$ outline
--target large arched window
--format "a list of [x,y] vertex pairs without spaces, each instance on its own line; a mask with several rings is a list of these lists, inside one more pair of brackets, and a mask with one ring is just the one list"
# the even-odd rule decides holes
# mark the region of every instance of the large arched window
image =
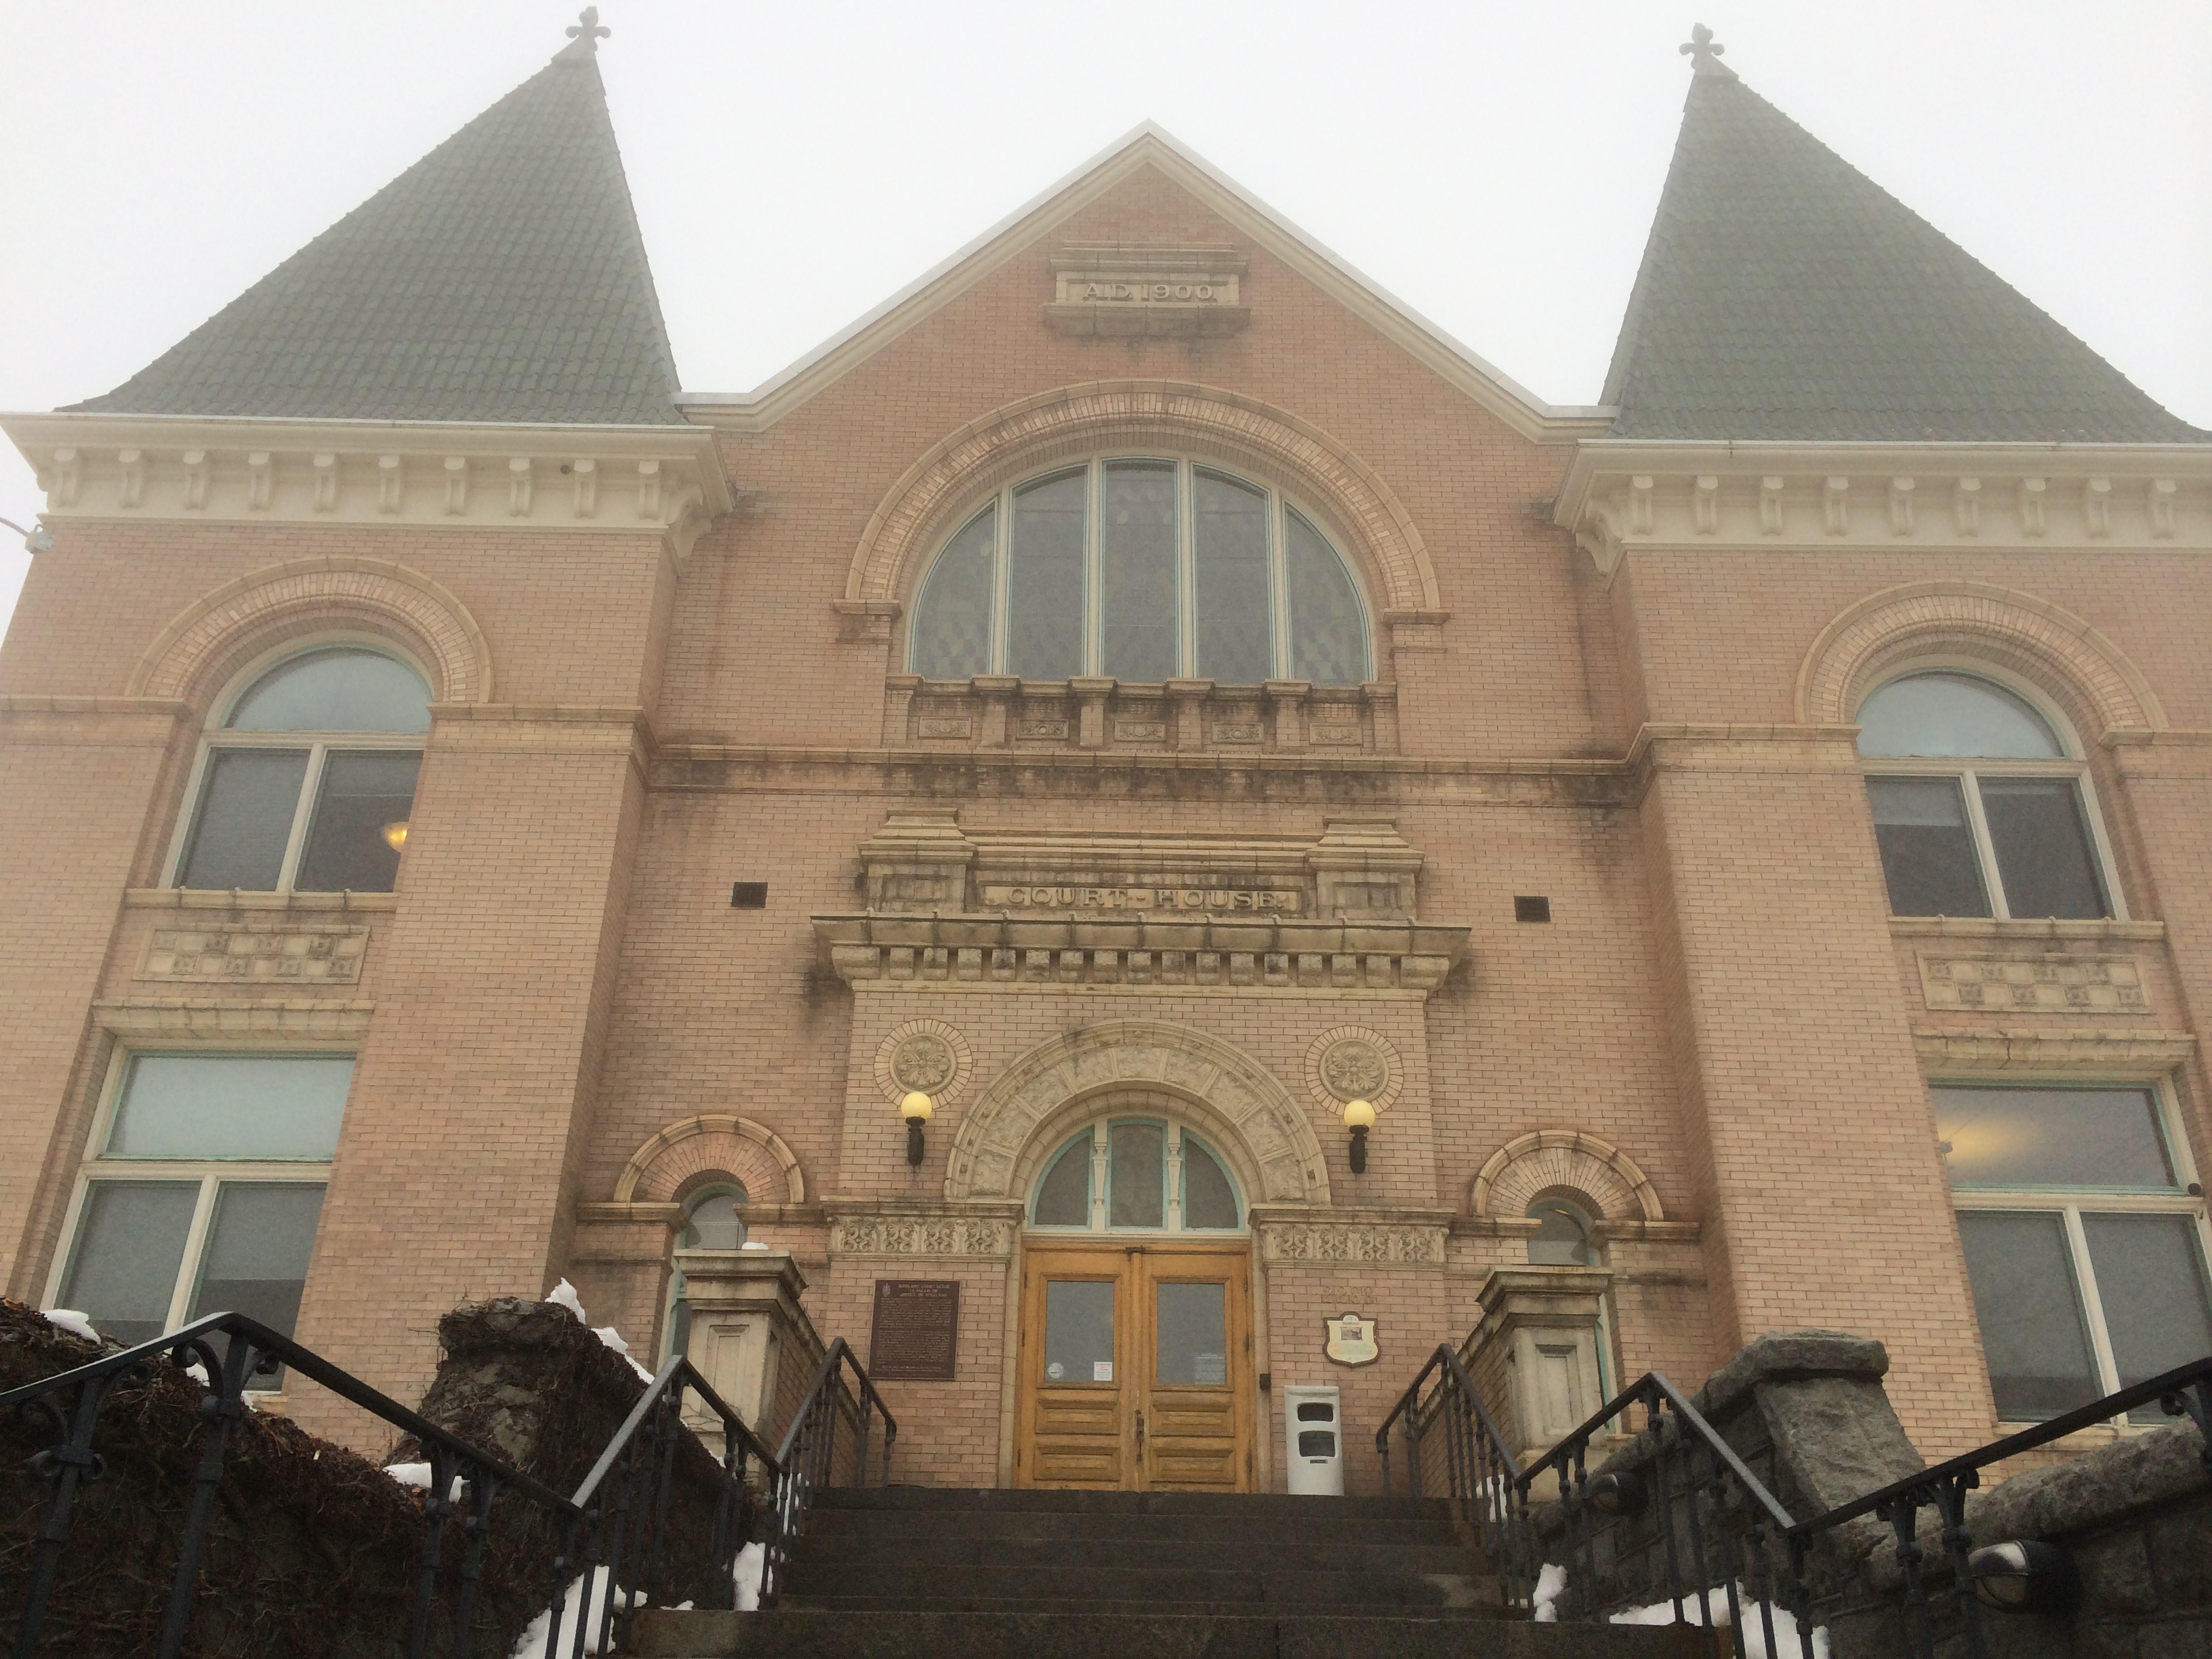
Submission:
[[269,667],[229,702],[207,733],[194,805],[174,860],[173,884],[187,889],[380,892],[392,890],[408,830],[425,734],[430,726],[428,688],[417,671],[393,656],[361,646],[313,649]]
[[908,665],[927,678],[963,678],[994,672],[1043,682],[1089,674],[1145,684],[1188,676],[1244,685],[1277,678],[1334,685],[1362,684],[1373,675],[1365,609],[1344,559],[1312,521],[1274,491],[1190,460],[1135,458],[1102,459],[1028,480],[1004,490],[948,540],[925,577],[915,605]]
[[1122,1231],[1182,1232],[1234,1231],[1241,1226],[1243,1213],[1235,1183],[1224,1161],[1177,1124],[1147,1119],[1118,1118],[1097,1121],[1066,1143],[1047,1164],[1033,1191],[1030,1221],[1036,1227],[1100,1231]]
[[2085,767],[2071,752],[2057,724],[2018,693],[1990,679],[1962,672],[1910,672],[1878,688],[1861,704],[1859,750],[1868,760],[1868,783],[1893,915],[2082,919],[2115,915],[2118,895],[2102,854]]

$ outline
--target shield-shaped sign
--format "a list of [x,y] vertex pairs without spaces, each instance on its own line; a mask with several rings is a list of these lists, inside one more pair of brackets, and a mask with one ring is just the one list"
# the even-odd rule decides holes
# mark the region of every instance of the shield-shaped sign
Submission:
[[1353,1312],[1324,1321],[1327,1334],[1326,1356],[1332,1362],[1353,1367],[1373,1364],[1379,1357],[1376,1322]]

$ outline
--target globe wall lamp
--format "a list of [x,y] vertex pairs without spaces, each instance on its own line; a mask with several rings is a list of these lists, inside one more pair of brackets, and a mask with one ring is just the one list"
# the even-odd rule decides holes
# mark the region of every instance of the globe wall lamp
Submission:
[[52,534],[43,528],[27,529],[10,520],[0,517],[0,525],[22,537],[26,550],[34,555],[50,551],[53,546]]
[[908,1132],[906,1161],[911,1166],[920,1167],[925,1156],[924,1127],[933,1115],[933,1103],[929,1095],[921,1091],[906,1092],[900,1103],[899,1111],[906,1124]]
[[2010,1540],[1977,1548],[1968,1556],[1967,1571],[1976,1597],[1985,1607],[2008,1613],[2063,1612],[2077,1599],[2079,1583],[2077,1574],[2065,1551],[2057,1545],[2039,1541]]
[[1357,1176],[1365,1171],[1368,1134],[1376,1121],[1376,1109],[1370,1102],[1364,1099],[1355,1099],[1346,1103],[1343,1109],[1343,1121],[1350,1134],[1349,1162],[1352,1172]]

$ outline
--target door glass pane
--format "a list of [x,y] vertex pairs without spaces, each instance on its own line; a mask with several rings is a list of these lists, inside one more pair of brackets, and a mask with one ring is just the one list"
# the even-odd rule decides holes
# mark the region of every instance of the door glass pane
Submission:
[[1039,1225],[1083,1227],[1090,1225],[1090,1178],[1092,1157],[1092,1136],[1087,1133],[1060,1152],[1038,1186],[1033,1221]]
[[1048,1283],[1046,1300],[1045,1381],[1056,1383],[1114,1382],[1115,1336],[1114,1327],[1115,1284],[1112,1281],[1054,1280]]
[[1931,673],[1908,676],[1883,686],[1866,699],[1859,710],[1859,752],[1865,756],[1902,757],[2059,758],[2064,752],[2045,721],[2025,701],[1990,681],[1967,674]]
[[1159,682],[1178,672],[1180,616],[1175,468],[1167,462],[1115,462],[1103,466],[1101,573],[1102,673],[1126,681]]
[[1167,1386],[1225,1386],[1227,1382],[1227,1346],[1224,1284],[1214,1283],[1164,1283],[1157,1285],[1157,1382]]
[[993,605],[994,602],[996,510],[993,506],[971,520],[943,550],[931,569],[916,610],[911,672],[931,678],[964,678],[989,672]]
[[252,1056],[143,1054],[133,1058],[105,1152],[110,1158],[217,1159],[328,1160],[334,1153],[353,1066],[351,1055]]
[[273,890],[276,884],[309,757],[306,750],[227,750],[212,752],[206,769],[197,819],[180,866],[177,884],[184,888]]
[[295,890],[319,892],[387,892],[393,889],[405,839],[422,756],[419,752],[331,751],[327,757],[300,866],[292,883]]
[[1295,511],[1286,510],[1285,572],[1291,624],[1290,678],[1321,684],[1342,685],[1360,684],[1368,678],[1365,628],[1358,595],[1341,557],[1316,529]]
[[1184,1192],[1183,1201],[1183,1224],[1186,1229],[1233,1229],[1240,1224],[1234,1188],[1218,1162],[1205,1147],[1186,1134],[1182,1142]]
[[[2185,1215],[2083,1214],[2082,1222],[2121,1388],[2130,1386],[2212,1353],[2212,1301],[2194,1218]],[[2167,1420],[2154,1401],[2130,1413],[2134,1420],[2160,1423]]]
[[280,665],[252,686],[234,705],[227,724],[231,729],[265,731],[419,732],[429,731],[428,688],[411,667],[380,653],[343,647],[311,653]]
[[2177,1185],[2150,1090],[2125,1088],[2033,1089],[1948,1086],[1932,1088],[1939,1139],[1950,1145],[1946,1165],[1954,1188],[2012,1189],[2045,1186],[2174,1190]]
[[1164,1132],[1162,1125],[1146,1122],[1114,1123],[1109,1129],[1109,1224],[1115,1227],[1159,1228],[1164,1225]]
[[1958,1217],[1982,1340],[2000,1419],[2009,1421],[2039,1421],[2088,1403],[2102,1393],[2066,1243],[2063,1216],[2057,1213],[1966,1211]]
[[1999,878],[2011,915],[2024,918],[2094,919],[2108,915],[2075,781],[2061,778],[2001,778],[1984,775],[1978,781]]
[[1083,672],[1085,539],[1085,511],[1088,472],[1076,471],[1029,485],[1015,493],[1009,580],[1009,614],[1006,672],[1033,680],[1061,680]]
[[100,1181],[89,1185],[71,1261],[61,1290],[60,1305],[86,1313],[97,1330],[132,1345],[153,1340],[163,1334],[200,1188],[199,1182],[172,1182]]
[[1878,844],[1893,915],[1984,917],[1991,914],[1979,872],[1960,782],[1953,779],[1868,778]]
[[1272,623],[1267,566],[1267,504],[1263,493],[1230,478],[1201,471],[1194,473],[1197,675],[1224,684],[1257,684],[1273,676]]

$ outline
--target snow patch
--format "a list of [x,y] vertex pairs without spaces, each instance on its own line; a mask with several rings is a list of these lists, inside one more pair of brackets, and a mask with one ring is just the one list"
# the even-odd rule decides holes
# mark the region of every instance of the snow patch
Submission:
[[211,1379],[203,1363],[195,1358],[185,1369],[185,1374],[204,1389],[212,1387]]
[[[580,1603],[584,1600],[585,1576],[581,1574],[569,1584],[564,1598],[556,1656],[548,1656],[550,1612],[541,1612],[519,1638],[509,1659],[567,1659],[578,1651],[574,1645]],[[588,1655],[600,1655],[599,1632],[608,1606],[609,1568],[602,1565],[591,1569],[589,1604],[583,1610],[586,1641],[581,1651]],[[613,1607],[617,1613],[647,1604],[645,1591],[632,1593],[616,1586],[613,1591]]]
[[[432,1466],[427,1462],[398,1463],[384,1467],[384,1473],[403,1486],[428,1492],[432,1483]],[[449,1501],[458,1501],[465,1484],[459,1476],[452,1479],[448,1495]]]
[[758,1542],[746,1544],[739,1552],[733,1565],[736,1594],[736,1609],[741,1611],[758,1611],[760,1589],[764,1569],[764,1544]]
[[592,1334],[606,1346],[624,1358],[633,1370],[641,1379],[649,1382],[653,1380],[653,1374],[632,1356],[628,1344],[614,1327],[595,1328]]
[[567,1308],[572,1312],[580,1323],[589,1324],[576,1289],[563,1277],[544,1300]]
[[[1771,1611],[1777,1651],[1770,1656],[1765,1643],[1765,1626],[1755,1602],[1741,1583],[1735,1588],[1746,1623],[1742,1633],[1747,1659],[1798,1659],[1801,1651],[1797,1621],[1789,1609],[1776,1606]],[[1675,1605],[1669,1601],[1612,1614],[1609,1622],[1618,1625],[1665,1626],[1675,1623]],[[1731,1623],[1727,1586],[1717,1586],[1705,1592],[1704,1620],[1710,1628],[1729,1628]],[[1828,1634],[1825,1626],[1811,1631],[1811,1648],[1815,1659],[1829,1659]],[[1696,1624],[1699,1617],[1697,1596],[1685,1596],[1684,1621]]]
[[1547,1563],[1542,1566],[1532,1597],[1534,1622],[1557,1622],[1559,1618],[1557,1604],[1566,1587],[1567,1573],[1564,1565]]
[[101,1340],[87,1315],[81,1311],[62,1309],[46,1310],[44,1316],[52,1325],[64,1331],[96,1343]]

